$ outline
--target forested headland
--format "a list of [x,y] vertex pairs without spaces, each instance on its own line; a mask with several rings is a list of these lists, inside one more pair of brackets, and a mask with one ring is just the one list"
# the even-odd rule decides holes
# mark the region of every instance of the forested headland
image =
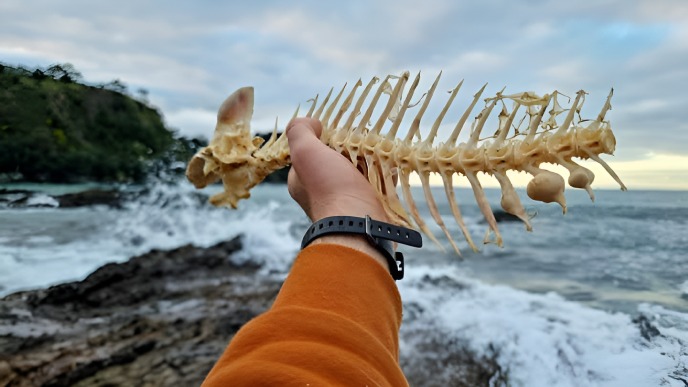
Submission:
[[186,161],[201,145],[201,140],[184,138],[165,127],[161,114],[147,102],[147,91],[139,89],[137,98],[129,95],[126,87],[119,79],[107,84],[87,85],[74,67],[68,64],[33,69],[11,66],[0,63],[0,182],[24,181],[35,182],[70,183],[87,181],[96,182],[141,182],[155,170],[165,169],[177,161]]

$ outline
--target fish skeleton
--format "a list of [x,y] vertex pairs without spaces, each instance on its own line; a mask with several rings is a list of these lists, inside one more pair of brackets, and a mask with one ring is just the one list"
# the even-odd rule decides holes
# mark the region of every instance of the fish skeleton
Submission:
[[[322,142],[351,160],[354,165],[361,166],[379,198],[390,220],[402,226],[418,228],[441,247],[423,219],[411,194],[409,177],[413,172],[419,176],[430,214],[459,256],[460,251],[440,215],[430,189],[430,175],[437,174],[441,177],[451,211],[468,244],[474,251],[478,249],[466,227],[454,194],[453,175],[463,175],[468,179],[477,203],[489,226],[483,242],[504,245],[495,218],[477,175],[481,172],[495,177],[501,188],[501,205],[504,210],[522,220],[528,231],[532,230],[529,218],[508,176],[507,171],[525,172],[533,176],[527,186],[527,194],[531,199],[548,203],[557,202],[566,214],[565,182],[561,175],[539,167],[544,163],[559,164],[569,171],[568,184],[572,187],[586,190],[593,201],[595,197],[591,187],[594,173],[572,159],[592,159],[598,163],[626,190],[625,185],[608,164],[600,158],[600,154],[613,154],[617,142],[605,115],[611,108],[612,88],[596,119],[583,120],[580,115],[586,93],[580,89],[568,110],[562,107],[558,101],[564,95],[557,91],[540,96],[532,92],[505,94],[503,90],[484,100],[485,105],[472,122],[468,141],[457,143],[459,136],[485,89],[486,85],[477,92],[445,141],[434,145],[440,125],[462,86],[463,80],[454,88],[425,138],[420,136],[420,122],[435,93],[441,74],[437,77],[429,90],[420,99],[422,103],[403,138],[397,136],[404,116],[421,102],[411,103],[420,79],[420,73],[415,77],[406,91],[410,78],[408,71],[398,76],[389,75],[382,80],[374,76],[357,97],[357,91],[364,85],[359,79],[346,94],[347,84],[333,97],[333,88],[319,105],[317,95],[305,116],[320,120],[323,126]],[[222,179],[224,191],[211,197],[212,205],[237,208],[238,200],[250,197],[250,190],[271,173],[290,164],[290,154],[285,132],[277,137],[277,121],[271,137],[266,141],[250,134],[250,123],[253,112],[254,92],[252,87],[244,87],[231,94],[220,107],[214,135],[209,144],[194,155],[187,168],[187,178],[199,189]],[[501,103],[497,129],[491,136],[481,138],[487,119]],[[371,119],[378,104],[384,108],[372,125]],[[398,179],[405,205],[398,196],[396,187]],[[379,81],[379,85],[365,107],[368,96]],[[513,101],[511,112],[507,108],[505,101]],[[527,129],[518,130],[527,117]],[[391,127],[383,132],[386,121],[391,121]],[[293,117],[300,116],[298,107]]]

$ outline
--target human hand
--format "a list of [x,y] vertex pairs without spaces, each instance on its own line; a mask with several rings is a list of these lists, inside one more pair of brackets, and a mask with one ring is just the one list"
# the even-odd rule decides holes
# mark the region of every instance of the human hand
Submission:
[[[288,178],[288,188],[291,196],[302,208],[313,222],[329,216],[353,216],[364,217],[369,214],[373,219],[389,222],[389,221],[375,191],[366,178],[347,158],[324,144],[319,140],[322,130],[320,121],[310,118],[295,118],[287,126],[286,133],[289,143],[292,166]],[[363,236],[351,236],[343,235],[330,235],[316,239],[313,243],[334,243],[346,245],[365,252],[372,256],[387,269],[387,262],[378,251],[369,244]]]
[[288,177],[288,188],[292,197],[303,209],[313,222],[326,217],[342,215],[364,217],[368,215],[377,220],[388,222],[386,214],[375,191],[366,178],[346,157],[325,145],[319,140],[322,130],[322,125],[318,120],[310,118],[296,118],[287,125],[286,133],[290,149],[292,168]]

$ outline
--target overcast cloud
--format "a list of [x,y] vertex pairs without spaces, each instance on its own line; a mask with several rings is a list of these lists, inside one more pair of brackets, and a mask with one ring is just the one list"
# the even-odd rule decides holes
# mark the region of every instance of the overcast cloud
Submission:
[[[688,0],[619,0],[564,2],[551,0],[458,2],[451,0],[401,1],[396,0],[332,2],[312,1],[285,2],[279,1],[129,1],[110,2],[46,0],[3,0],[0,4],[0,62],[37,66],[68,62],[81,71],[87,81],[95,83],[120,79],[134,91],[141,87],[150,91],[149,99],[162,110],[168,124],[184,135],[210,135],[216,110],[226,96],[240,86],[253,85],[256,89],[255,129],[268,130],[278,114],[284,122],[297,104],[354,80],[408,70],[422,72],[427,83],[443,69],[442,87],[450,90],[460,79],[466,79],[459,104],[467,100],[486,81],[492,94],[507,85],[507,92],[532,90],[541,94],[557,89],[572,96],[579,88],[590,92],[584,113],[596,114],[610,88],[614,87],[613,109],[608,116],[617,135],[618,152],[614,160],[632,165],[644,161],[651,170],[642,172],[645,183],[654,170],[666,174],[673,184],[644,184],[688,189],[688,121],[685,117],[688,106]],[[675,165],[661,165],[669,160]]]

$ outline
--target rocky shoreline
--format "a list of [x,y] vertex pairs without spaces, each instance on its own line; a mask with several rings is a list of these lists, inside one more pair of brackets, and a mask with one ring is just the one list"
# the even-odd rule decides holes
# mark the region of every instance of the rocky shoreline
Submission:
[[265,279],[254,281],[258,266],[252,264],[236,265],[228,258],[242,247],[240,237],[205,249],[189,246],[167,251],[153,251],[120,264],[106,264],[82,281],[58,285],[48,289],[15,293],[0,301],[0,385],[15,386],[65,386],[198,385],[238,328],[251,318],[267,308],[278,291],[280,282]]
[[[235,333],[243,324],[269,307],[280,288],[281,280],[260,274],[260,266],[254,262],[236,263],[230,258],[242,247],[241,236],[207,248],[201,248],[189,245],[167,251],[154,250],[123,263],[112,263],[101,267],[82,281],[63,284],[44,289],[14,293],[0,300],[0,386],[198,386]],[[478,357],[460,345],[444,345],[438,334],[428,331],[412,333],[420,339],[415,348],[427,347],[428,354],[402,355],[401,363],[412,385],[454,385],[458,386],[505,385],[506,377],[496,361],[496,353],[491,357]],[[438,368],[446,371],[447,367],[455,370],[449,380],[435,380]]]
[[89,206],[102,205],[114,208],[120,208],[127,197],[131,195],[116,189],[93,189],[72,193],[50,196],[36,191],[20,189],[12,189],[0,188],[0,210],[2,207],[15,208],[33,208],[52,207],[69,208]]

